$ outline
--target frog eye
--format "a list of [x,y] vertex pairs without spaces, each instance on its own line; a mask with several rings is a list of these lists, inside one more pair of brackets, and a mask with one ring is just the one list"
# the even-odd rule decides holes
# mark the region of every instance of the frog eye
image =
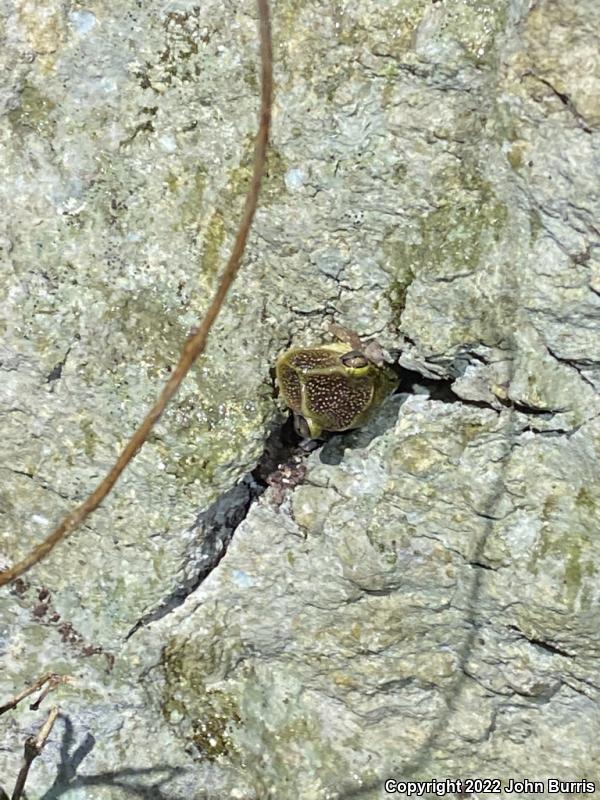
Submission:
[[294,412],[294,428],[297,434],[301,437],[305,439],[311,439],[311,433],[309,425],[307,421],[303,416],[299,414]]
[[360,369],[368,366],[368,361],[364,355],[358,351],[353,350],[341,356],[341,360],[344,365],[350,368]]

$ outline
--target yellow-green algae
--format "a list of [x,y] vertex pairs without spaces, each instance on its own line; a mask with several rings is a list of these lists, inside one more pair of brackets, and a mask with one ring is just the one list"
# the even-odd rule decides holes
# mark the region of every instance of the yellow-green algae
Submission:
[[444,37],[448,35],[455,39],[461,46],[465,55],[477,65],[484,63],[493,55],[499,32],[504,30],[507,20],[507,3],[503,0],[442,0],[440,6],[442,10],[443,18],[440,28],[441,33]]
[[54,112],[56,105],[50,98],[42,93],[38,87],[32,84],[25,84],[19,95],[19,106],[8,114],[8,118],[15,131],[21,133],[32,129],[45,139],[51,139],[54,134],[55,126]]
[[208,168],[200,162],[192,169],[179,176],[169,172],[166,179],[167,186],[171,192],[182,196],[178,209],[177,219],[175,227],[183,230],[190,228],[195,231],[199,228],[204,194],[207,183]]
[[[247,136],[244,140],[238,163],[230,169],[225,187],[220,191],[218,205],[214,208],[204,229],[200,246],[200,270],[203,281],[201,286],[213,285],[222,270],[228,254],[225,246],[233,234],[238,221],[242,201],[248,190],[253,170],[254,140],[253,136]],[[268,153],[265,174],[261,190],[261,206],[266,207],[275,202],[285,193],[284,175],[287,168],[286,163],[277,149],[271,145]],[[191,226],[197,229],[202,215],[202,202],[207,180],[207,174],[205,165],[200,165],[196,170],[193,184],[188,188],[185,198],[180,207],[182,229]],[[200,297],[193,295],[191,299],[191,305],[201,307]],[[176,183],[171,176],[171,185],[176,187]]]
[[224,216],[222,210],[217,207],[211,216],[203,237],[202,247],[202,251],[200,259],[200,268],[203,277],[216,279],[223,265],[223,257],[222,248],[225,238],[226,233]]
[[414,265],[407,258],[407,245],[393,236],[388,236],[383,246],[385,259],[393,276],[387,291],[387,297],[395,318],[399,322],[405,307],[408,290],[415,276]]
[[[433,37],[442,40],[453,40],[459,44],[467,58],[477,64],[484,63],[494,51],[497,34],[504,29],[507,19],[507,9],[505,0],[446,0],[433,4],[428,0],[400,0],[389,8],[384,6],[366,7],[337,0],[331,4],[330,17],[334,23],[334,34],[340,44],[355,50],[366,43],[377,44],[378,37],[384,37],[385,45],[384,53],[388,57],[395,57],[399,61],[414,48],[414,36],[425,15],[436,19],[437,25]],[[302,13],[320,13],[320,5],[315,1],[295,0],[284,5],[278,19],[282,33],[280,39],[285,44],[291,41],[295,47],[310,40],[314,29],[303,24]]]
[[474,272],[480,264],[482,257],[500,238],[506,226],[507,218],[507,207],[495,195],[490,184],[474,171],[466,171],[462,168],[448,170],[442,177],[435,209],[421,219],[420,226],[421,243],[415,248],[410,248],[407,260],[418,273],[430,278],[451,278],[455,276]]
[[[537,576],[544,567],[544,563],[551,559],[563,568],[563,601],[570,611],[574,610],[577,603],[584,607],[590,603],[589,593],[585,591],[585,577],[595,579],[598,569],[593,556],[593,545],[595,538],[595,501],[587,488],[582,487],[575,496],[568,485],[555,484],[553,493],[546,496],[541,511],[542,524],[536,545],[533,550],[529,563],[529,570]],[[572,520],[569,527],[565,528],[564,519]],[[556,528],[561,530],[560,534],[556,533]]]
[[95,419],[86,418],[81,420],[79,424],[82,432],[83,433],[84,451],[90,460],[94,458],[96,446],[99,442],[99,438],[95,430]]
[[[232,742],[230,736],[231,726],[240,725],[241,719],[237,704],[233,696],[223,691],[207,687],[207,679],[217,666],[211,662],[210,653],[200,653],[189,643],[173,637],[164,649],[161,663],[165,680],[165,685],[162,706],[162,712],[167,723],[171,724],[174,718],[181,718],[187,722],[186,728],[190,739],[202,754],[211,761],[223,755],[232,755]],[[223,631],[224,637],[228,633]]]
[[490,345],[497,345],[506,337],[514,311],[514,298],[508,280],[505,292],[495,291],[493,305],[477,284],[486,280],[485,273],[490,273],[490,284],[497,266],[489,258],[507,232],[508,208],[495,194],[489,182],[484,179],[475,168],[463,164],[445,171],[437,177],[433,209],[418,220],[416,233],[410,238],[391,232],[384,246],[390,280],[387,297],[395,314],[395,322],[400,328],[408,291],[413,282],[442,284],[463,278],[463,307],[467,312],[456,320],[449,331],[454,342],[482,341]]

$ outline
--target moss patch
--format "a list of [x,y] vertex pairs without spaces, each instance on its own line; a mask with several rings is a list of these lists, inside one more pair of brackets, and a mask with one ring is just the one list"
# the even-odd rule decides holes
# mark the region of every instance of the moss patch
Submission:
[[[418,247],[420,262],[419,272],[433,278],[449,278],[474,272],[479,265],[482,257],[499,239],[506,226],[507,218],[507,207],[496,197],[489,184],[474,172],[456,171],[444,176],[444,190],[437,208],[424,218],[420,225],[421,243]],[[409,253],[408,264],[413,263],[417,253]]]
[[226,692],[208,687],[206,680],[216,666],[210,662],[210,653],[197,652],[191,643],[182,641],[175,638],[170,641],[163,651],[162,666],[165,679],[165,688],[162,706],[162,713],[168,723],[179,720],[186,736],[207,759],[213,761],[221,756],[230,754],[233,749],[230,733],[231,726],[240,725],[241,719],[237,704],[234,698]]
[[443,18],[440,27],[440,38],[451,37],[460,44],[466,56],[473,62],[479,65],[487,62],[493,54],[497,35],[505,28],[507,20],[507,3],[503,0],[460,0],[456,2],[444,2],[442,6]]
[[554,492],[545,498],[541,511],[542,527],[537,545],[530,561],[530,570],[536,576],[543,570],[551,570],[562,575],[562,600],[569,609],[573,610],[578,602],[584,604],[588,593],[585,586],[586,578],[595,579],[597,572],[596,558],[594,544],[596,523],[590,512],[595,510],[595,504],[587,489],[583,486],[575,496],[569,488],[557,486]]
[[183,188],[183,196],[179,206],[178,213],[179,222],[177,227],[185,228],[190,227],[197,229],[200,223],[203,199],[207,181],[207,167],[203,164],[198,164],[190,174],[179,179],[170,173],[167,177],[166,182],[170,191],[176,193],[179,189],[180,180],[185,181],[187,185]]
[[211,217],[204,235],[202,251],[200,264],[201,268],[202,276],[215,281],[223,262],[221,250],[225,237],[225,223],[223,213],[220,209],[215,209]]
[[[489,263],[489,255],[498,244],[505,232],[508,214],[505,204],[499,200],[488,183],[474,169],[468,170],[462,169],[449,170],[440,176],[434,210],[417,220],[416,230],[405,232],[391,231],[383,246],[387,270],[391,277],[387,295],[398,325],[405,308],[410,287],[414,280],[444,282],[470,276]],[[497,315],[491,312],[486,315],[478,314],[479,328],[485,315],[488,328],[494,324],[495,316],[499,315],[498,333],[504,329],[503,315],[499,310]],[[477,338],[470,329],[464,331],[464,341]],[[481,306],[482,298],[473,289],[475,304]],[[482,330],[481,337],[494,339],[496,335],[492,330],[488,338]],[[469,308],[468,298],[465,297],[465,307]]]
[[18,107],[9,113],[8,117],[14,131],[21,134],[28,130],[33,130],[46,139],[53,138],[55,127],[54,110],[56,105],[33,84],[26,84],[20,94],[20,103]]

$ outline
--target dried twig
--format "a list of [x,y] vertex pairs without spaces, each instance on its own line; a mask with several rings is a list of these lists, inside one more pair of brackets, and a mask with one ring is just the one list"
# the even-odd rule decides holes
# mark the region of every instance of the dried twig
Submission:
[[13,697],[6,703],[0,707],[0,715],[4,714],[7,710],[13,709],[24,699],[37,691],[47,684],[44,690],[36,701],[30,705],[30,709],[37,710],[47,695],[52,691],[62,684],[73,682],[73,678],[67,675],[61,675],[57,673],[46,673],[37,680],[31,685]]
[[169,379],[149,412],[122,451],[113,467],[87,499],[70,513],[46,539],[32,550],[24,559],[0,574],[0,586],[10,583],[47,555],[55,545],[75,530],[104,500],[126,467],[143,445],[152,429],[164,411],[167,404],[176,393],[193,363],[204,350],[208,334],[220,311],[228,291],[238,272],[257,205],[261,181],[265,166],[271,115],[272,93],[272,53],[269,6],[268,0],[257,0],[260,26],[261,76],[261,103],[259,129],[256,138],[252,179],[247,194],[241,220],[231,254],[214,297],[199,327],[193,331],[185,343],[179,359]]
[[32,710],[37,710],[40,708],[41,704],[48,694],[56,689],[59,685],[70,683],[74,683],[75,679],[68,675],[61,675],[54,673],[51,676],[46,686],[36,701],[28,706]]
[[[50,712],[46,721],[35,737],[31,736],[25,741],[23,762],[10,800],[18,800],[22,794],[32,762],[41,752],[47,740],[58,714],[58,707],[53,707]],[[71,676],[50,672],[43,675],[31,685],[16,695],[0,707],[0,715],[11,709],[16,708],[19,703],[27,697],[45,687],[36,701],[29,706],[31,710],[37,710],[46,696],[60,685],[75,681]],[[0,785],[0,800],[9,800],[5,790]]]
[[38,732],[37,736],[28,737],[25,742],[24,751],[23,764],[19,772],[11,800],[18,800],[22,797],[22,793],[28,776],[31,765],[35,758],[39,756],[47,740],[58,715],[58,707],[54,706],[50,711],[47,720]]

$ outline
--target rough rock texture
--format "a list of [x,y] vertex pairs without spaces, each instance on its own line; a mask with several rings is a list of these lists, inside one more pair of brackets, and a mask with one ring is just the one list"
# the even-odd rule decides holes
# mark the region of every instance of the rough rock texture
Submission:
[[[28,781],[30,800],[147,797],[168,800],[384,798],[383,778],[520,777],[600,780],[598,515],[600,451],[600,111],[600,8],[594,0],[365,0],[278,0],[273,7],[277,93],[268,176],[245,266],[203,359],[114,494],[77,535],[0,598],[0,700],[49,669],[77,677],[56,695],[63,714]],[[248,178],[257,105],[256,16],[253,2],[94,3],[3,3],[0,100],[1,300],[2,559],[12,563],[96,484],[157,392],[190,327],[203,313],[230,245]],[[319,341],[331,319],[376,337],[425,380],[389,401],[365,429],[336,437],[306,458],[306,480],[294,489],[269,488],[258,500],[250,474],[279,415],[269,369],[284,346]],[[10,789],[25,737],[42,718],[25,707],[0,718],[0,784]],[[248,509],[222,561],[199,583]]]

